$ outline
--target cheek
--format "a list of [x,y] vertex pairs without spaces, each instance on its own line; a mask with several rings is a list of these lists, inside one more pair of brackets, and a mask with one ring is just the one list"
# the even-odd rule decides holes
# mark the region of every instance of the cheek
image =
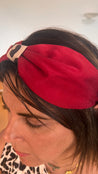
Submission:
[[47,156],[47,155],[50,156],[54,154],[55,156],[63,152],[64,151],[66,150],[64,149],[68,149],[74,141],[74,137],[72,133],[73,132],[68,131],[70,132],[66,132],[65,130],[65,133],[57,131],[56,132],[54,131],[53,133],[53,130],[50,134],[50,132],[42,134],[35,134],[32,136],[31,134],[32,138],[32,141],[30,141],[30,145],[33,150],[32,149],[32,154],[33,152],[42,155],[40,154],[44,155],[43,154]]
[[56,136],[48,136],[47,134],[47,137],[42,136],[38,137],[35,137],[34,142],[31,143],[32,153],[32,155],[34,155],[38,157],[41,161],[46,162],[56,159],[60,154],[62,149],[61,148],[61,144],[62,143],[58,142],[57,138],[54,137]]

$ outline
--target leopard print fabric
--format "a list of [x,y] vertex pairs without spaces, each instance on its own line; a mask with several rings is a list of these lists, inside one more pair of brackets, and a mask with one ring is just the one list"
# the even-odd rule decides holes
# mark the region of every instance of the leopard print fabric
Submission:
[[45,165],[42,165],[34,167],[30,167],[23,164],[22,163],[20,160],[20,157],[17,155],[12,146],[10,143],[6,143],[2,153],[2,155],[0,159],[0,170],[2,174],[48,174],[46,170]]

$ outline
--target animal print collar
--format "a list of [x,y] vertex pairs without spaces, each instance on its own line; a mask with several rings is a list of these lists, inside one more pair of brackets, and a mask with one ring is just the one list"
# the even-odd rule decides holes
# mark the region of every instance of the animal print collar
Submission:
[[45,165],[42,165],[34,167],[30,167],[23,164],[22,163],[20,160],[20,157],[17,155],[12,146],[10,143],[6,143],[2,153],[2,155],[0,159],[0,169],[2,173],[3,174],[48,174],[46,170],[46,169]]

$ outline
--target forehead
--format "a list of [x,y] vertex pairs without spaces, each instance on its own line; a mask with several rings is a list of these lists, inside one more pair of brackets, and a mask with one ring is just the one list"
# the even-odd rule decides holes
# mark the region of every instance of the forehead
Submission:
[[[15,110],[19,111],[17,110],[27,112],[28,111],[21,101],[22,100],[18,100],[20,99],[15,96],[15,95],[10,89],[6,83],[3,83],[3,91],[2,95],[4,99],[4,100],[6,103],[10,108],[12,110],[17,111]],[[41,112],[32,106],[26,103],[27,108],[34,114],[42,117],[48,119],[52,119],[50,116],[42,112]]]
[[6,77],[3,82],[3,89],[5,84],[5,88],[10,92],[14,94],[17,94],[15,95],[22,99],[23,98],[33,103],[34,104],[35,104],[33,100],[31,100],[30,96],[27,95],[28,92],[26,91],[30,90],[23,81],[18,75],[15,75],[11,73],[8,74],[10,75]]

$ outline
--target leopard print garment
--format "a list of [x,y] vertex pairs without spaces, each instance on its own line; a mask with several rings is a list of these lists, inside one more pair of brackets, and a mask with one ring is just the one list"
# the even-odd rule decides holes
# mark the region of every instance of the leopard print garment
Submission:
[[19,156],[17,155],[12,146],[10,143],[6,143],[2,153],[2,155],[0,159],[0,170],[2,174],[48,174],[46,170],[45,165],[42,165],[34,167],[30,167],[23,164],[22,163],[20,160]]

